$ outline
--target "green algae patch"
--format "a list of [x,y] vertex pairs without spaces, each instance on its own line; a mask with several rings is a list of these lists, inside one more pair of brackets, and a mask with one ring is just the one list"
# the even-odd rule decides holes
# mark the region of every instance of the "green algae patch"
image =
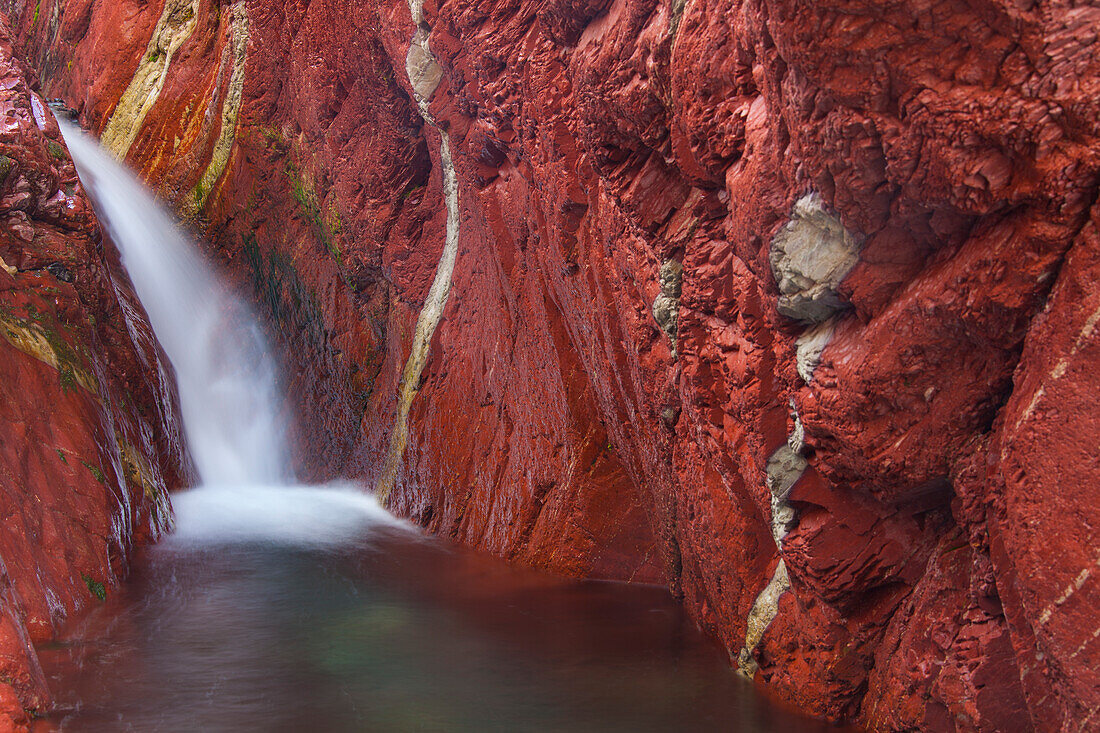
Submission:
[[47,148],[49,153],[54,159],[64,161],[68,157],[66,149],[59,143],[52,140],[47,140]]
[[12,158],[4,155],[0,155],[0,183],[3,183],[6,179],[14,166],[15,162]]
[[82,573],[81,576],[91,594],[100,601],[105,601],[107,593],[104,584],[97,581],[89,575]]
[[262,304],[276,323],[302,333],[313,346],[322,347],[327,340],[322,312],[315,292],[304,283],[290,258],[278,250],[273,250],[266,256],[253,236],[245,236],[243,240],[245,258],[248,264],[251,283]]
[[334,195],[330,197],[327,206],[322,205],[313,182],[307,178],[296,164],[288,160],[284,169],[291,195],[306,220],[311,226],[315,237],[324,250],[332,257],[339,269],[343,270],[344,256],[338,241],[343,232],[343,223],[337,200]]
[[103,471],[99,467],[81,459],[80,463],[88,469],[92,474],[96,481],[102,484],[106,484],[106,477]]
[[160,501],[160,492],[152,477],[152,471],[148,463],[135,447],[128,442],[122,435],[116,433],[116,441],[118,448],[125,480],[131,486],[141,489],[144,496],[152,501]]

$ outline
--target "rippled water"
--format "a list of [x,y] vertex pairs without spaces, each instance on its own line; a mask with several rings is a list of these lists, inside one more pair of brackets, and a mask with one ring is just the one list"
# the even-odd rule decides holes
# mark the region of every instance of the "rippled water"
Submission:
[[826,729],[770,706],[749,683],[733,673],[719,649],[701,637],[664,589],[566,580],[517,569],[430,540],[338,489],[316,503],[326,510],[342,506],[344,521],[330,543],[288,532],[304,497],[269,497],[270,513],[256,520],[232,515],[251,498],[233,499],[234,489],[205,489],[178,497],[181,528],[176,536],[141,557],[132,580],[74,628],[66,641],[40,651],[61,709],[50,726],[67,731],[778,731]]

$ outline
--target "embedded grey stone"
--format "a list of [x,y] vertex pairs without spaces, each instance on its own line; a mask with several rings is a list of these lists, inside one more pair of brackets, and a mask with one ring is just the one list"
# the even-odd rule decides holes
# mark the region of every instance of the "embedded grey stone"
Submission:
[[780,559],[771,579],[756,599],[746,621],[746,635],[745,644],[738,656],[738,665],[739,671],[752,678],[758,669],[758,665],[752,655],[762,639],[767,628],[778,614],[778,604],[780,597],[791,587],[784,560]]
[[793,420],[794,425],[787,441],[791,450],[802,455],[805,449],[805,432],[804,427],[800,420],[794,400],[789,398],[790,414]]
[[808,384],[812,381],[814,372],[820,363],[823,351],[831,340],[835,330],[836,321],[832,319],[805,330],[796,341],[796,368],[800,377]]
[[669,259],[663,263],[659,273],[659,277],[662,293],[671,298],[679,300],[682,292],[682,275],[683,271],[682,264],[674,259]]
[[772,520],[771,527],[773,538],[777,548],[782,551],[784,538],[794,529],[798,522],[797,514],[794,508],[786,502],[773,495],[771,499]]
[[443,177],[443,198],[447,213],[444,244],[432,284],[418,316],[409,355],[404,368],[398,390],[397,413],[381,475],[375,485],[375,495],[384,507],[397,481],[408,440],[408,423],[411,406],[419,390],[428,358],[432,338],[439,324],[451,290],[460,234],[458,177],[454,166],[449,133],[435,122],[429,111],[428,100],[435,90],[442,76],[442,70],[429,49],[430,28],[422,22],[422,0],[409,0],[409,8],[417,28],[411,41],[406,61],[406,70],[420,114],[425,122],[437,128],[440,134],[440,160]]
[[806,470],[808,463],[803,456],[791,449],[790,444],[784,443],[769,458],[766,465],[766,483],[771,493],[772,515],[772,534],[778,548],[782,549],[782,541],[797,521],[796,512],[785,500],[791,489]]
[[767,485],[773,496],[781,500],[785,499],[790,490],[807,468],[808,464],[803,456],[791,449],[790,444],[784,443],[769,457],[766,465]]
[[847,305],[837,293],[837,287],[858,261],[859,243],[837,218],[825,210],[821,197],[816,193],[809,193],[797,201],[793,209],[790,220],[772,240],[769,257],[771,266],[781,294],[778,307],[780,313],[794,319],[807,322],[823,322]]
[[786,500],[792,488],[808,467],[808,462],[802,454],[805,448],[804,429],[792,399],[790,405],[794,425],[786,443],[775,450],[766,463],[766,484],[771,494],[772,524],[772,533],[777,547],[781,550],[783,539],[797,523],[797,514]]
[[674,43],[680,24],[680,23],[688,0],[672,0],[670,21],[669,22],[669,34],[670,38]]
[[677,303],[662,293],[658,295],[653,304],[652,311],[654,319],[662,329],[671,339],[675,339],[677,331]]
[[664,424],[669,428],[673,428],[678,420],[681,411],[679,407],[675,406],[668,406],[663,409],[660,416]]
[[406,69],[410,84],[418,101],[427,102],[440,84],[443,73],[443,69],[429,49],[428,42],[428,32],[421,28],[416,31],[410,45],[406,60]]
[[653,318],[669,338],[672,344],[673,353],[675,356],[678,328],[678,311],[682,287],[682,264],[675,260],[669,259],[662,264],[659,273],[661,292],[656,298],[652,307]]

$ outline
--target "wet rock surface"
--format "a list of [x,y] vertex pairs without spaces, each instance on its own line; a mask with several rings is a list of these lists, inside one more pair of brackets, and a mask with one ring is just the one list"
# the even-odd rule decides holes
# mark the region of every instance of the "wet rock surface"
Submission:
[[[794,0],[555,2],[426,0],[422,3],[254,0],[231,4],[196,0],[191,33],[174,51],[158,95],[136,130],[126,158],[201,228],[232,272],[253,290],[289,355],[291,391],[302,417],[299,460],[317,477],[347,473],[372,481],[385,464],[402,394],[412,394],[407,439],[389,505],[439,533],[516,561],[569,574],[667,582],[701,623],[776,692],[816,715],[857,720],[872,729],[1088,729],[1098,725],[1097,542],[1095,381],[1096,201],[1100,153],[1100,9],[1057,2],[806,3]],[[164,2],[11,2],[21,47],[45,97],[63,99],[96,132],[108,128],[165,13]],[[445,307],[415,384],[401,384],[420,314],[445,247],[447,214],[441,132],[446,131],[458,187],[458,248]],[[769,462],[783,446],[807,465],[785,471],[781,502],[768,482]]]
[[142,310],[95,219],[53,117],[42,98],[27,88],[25,68],[14,59],[5,16],[0,19],[0,352],[0,730],[27,730],[34,717],[48,710],[50,701],[33,644],[51,641],[63,626],[111,595],[127,568],[131,549],[160,535],[169,520],[168,487],[179,485],[183,459],[169,371]]

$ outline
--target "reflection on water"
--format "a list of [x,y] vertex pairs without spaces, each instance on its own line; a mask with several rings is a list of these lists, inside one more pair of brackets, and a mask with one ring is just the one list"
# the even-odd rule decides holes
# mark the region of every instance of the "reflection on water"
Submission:
[[65,731],[593,731],[700,730],[761,731],[813,730],[826,727],[772,708],[729,668],[721,652],[698,635],[663,589],[565,580],[516,569],[415,535],[389,521],[364,527],[358,538],[340,548],[271,543],[253,534],[245,541],[174,541],[153,549],[140,559],[131,581],[70,631],[69,641],[40,650],[60,707],[52,725]]

